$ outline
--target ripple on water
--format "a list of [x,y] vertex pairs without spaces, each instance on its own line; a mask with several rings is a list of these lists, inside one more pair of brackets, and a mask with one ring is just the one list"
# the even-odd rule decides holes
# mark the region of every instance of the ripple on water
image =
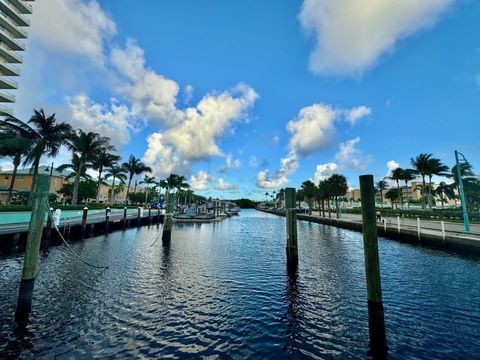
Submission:
[[[36,283],[33,313],[24,335],[12,332],[11,320],[15,307],[22,262],[22,256],[11,256],[0,259],[0,279],[2,287],[0,294],[0,353],[11,357],[32,358],[219,358],[223,359],[264,358],[345,358],[356,359],[364,357],[368,347],[366,292],[361,234],[322,225],[298,222],[300,265],[296,273],[287,273],[285,265],[285,219],[252,211],[243,211],[241,216],[231,218],[217,224],[188,224],[175,226],[170,247],[159,242],[152,246],[162,228],[152,227],[118,232],[72,244],[75,250],[92,262],[111,265],[107,271],[101,272],[83,266],[62,247],[53,248],[41,257],[41,266]],[[480,352],[477,336],[480,325],[480,308],[479,261],[381,239],[380,246],[382,281],[390,359],[470,358]]]

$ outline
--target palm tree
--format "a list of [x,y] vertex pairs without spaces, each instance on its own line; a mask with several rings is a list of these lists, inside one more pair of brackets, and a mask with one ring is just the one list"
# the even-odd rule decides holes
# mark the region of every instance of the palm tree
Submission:
[[400,197],[400,192],[397,187],[397,189],[391,189],[386,192],[385,197],[390,200],[392,205],[392,209],[394,208],[394,204],[396,204],[396,202]]
[[78,155],[73,153],[72,158],[70,163],[63,164],[57,167],[56,170],[60,172],[63,172],[68,169],[71,169],[71,172],[65,178],[69,180],[73,178],[75,179],[78,173],[80,178],[85,180],[87,179],[91,179],[91,176],[86,173],[88,169],[92,168],[92,164],[90,163],[86,163],[84,164],[79,173],[80,165],[80,159]]
[[315,184],[312,181],[308,180],[302,183],[301,188],[305,197],[307,198],[307,202],[309,210],[309,214],[311,215],[312,211],[312,198],[313,200],[316,194],[316,188]]
[[72,198],[72,205],[76,205],[78,196],[78,190],[80,182],[80,177],[87,164],[91,165],[98,154],[104,147],[109,146],[110,139],[107,137],[101,137],[98,133],[90,132],[87,133],[80,129],[71,133],[67,142],[67,146],[74,154],[78,156],[78,166],[75,170],[76,174],[74,182]]
[[440,183],[437,188],[433,191],[433,194],[439,197],[441,202],[442,209],[444,209],[444,202],[455,198],[454,186],[456,185],[452,184],[447,184],[444,182],[440,182]]
[[65,144],[71,132],[71,126],[65,123],[57,123],[54,113],[47,117],[42,108],[40,111],[34,110],[34,114],[27,123],[26,123],[12,116],[0,121],[0,128],[17,132],[23,136],[32,140],[32,146],[29,151],[24,160],[23,164],[32,164],[32,183],[27,204],[31,207],[33,199],[41,156],[54,157],[58,154],[61,146]]
[[123,167],[115,164],[111,164],[113,165],[109,166],[105,175],[105,179],[112,177],[111,196],[110,201],[110,205],[113,205],[115,194],[116,189],[115,184],[115,180],[118,179],[123,183],[127,180],[127,176]]
[[8,190],[8,193],[6,201],[6,205],[9,205],[12,197],[14,185],[15,183],[18,167],[20,164],[23,157],[27,155],[30,150],[33,143],[32,139],[27,137],[23,137],[17,132],[11,130],[7,130],[0,133],[0,157],[10,157],[13,162],[13,169],[11,178]]
[[388,189],[388,183],[384,180],[379,180],[376,184],[376,188],[380,193],[381,202],[383,205],[383,191],[387,189]]
[[98,204],[100,193],[100,187],[102,180],[102,174],[104,169],[110,167],[115,163],[120,160],[120,156],[119,156],[110,152],[115,151],[115,147],[112,145],[106,145],[101,148],[99,152],[95,157],[92,162],[94,169],[98,170],[97,188],[96,201]]
[[410,162],[413,167],[414,173],[420,175],[422,179],[422,206],[424,209],[426,204],[425,200],[426,196],[425,192],[426,188],[426,178],[429,172],[430,173],[432,154],[424,153],[419,155],[415,158],[411,158]]
[[[401,181],[402,179],[405,183],[405,187],[407,190],[408,186],[408,182],[413,180],[416,178],[415,174],[415,170],[411,169],[404,169],[401,174]],[[409,200],[410,200],[407,196],[407,208],[409,208]]]
[[324,179],[319,182],[317,189],[317,195],[321,201],[322,209],[322,216],[325,217],[325,200],[328,200],[330,197],[330,187],[327,179]]
[[148,203],[148,193],[150,189],[149,186],[153,184],[156,184],[155,179],[155,177],[151,177],[147,175],[145,175],[143,180],[139,183],[141,184],[145,184],[147,185],[145,195],[145,203]]
[[428,194],[429,204],[430,210],[432,207],[432,178],[434,175],[439,176],[446,176],[448,175],[447,171],[449,171],[449,167],[442,163],[440,159],[434,158],[432,158],[430,163],[430,167],[428,172],[427,173],[429,180]]
[[402,193],[400,189],[400,183],[399,185],[400,180],[403,180],[403,175],[405,170],[399,167],[393,170],[392,170],[391,174],[388,178],[391,180],[395,181],[397,185],[398,194],[400,194],[400,200],[403,206],[403,203],[401,195]]
[[340,214],[339,215],[338,197],[340,197],[345,196],[348,190],[348,184],[346,179],[345,176],[338,174],[332,174],[327,180],[327,181],[329,185],[329,189],[330,195],[334,197],[337,216],[338,219]]
[[128,174],[128,182],[126,194],[125,203],[126,205],[128,202],[128,196],[132,179],[135,175],[139,175],[145,172],[152,172],[152,169],[144,164],[141,160],[137,158],[133,155],[130,155],[128,161],[123,163],[122,165],[124,169]]

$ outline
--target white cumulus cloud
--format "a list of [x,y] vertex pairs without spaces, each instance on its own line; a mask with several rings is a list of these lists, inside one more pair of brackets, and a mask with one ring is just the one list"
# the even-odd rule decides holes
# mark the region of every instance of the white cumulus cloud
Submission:
[[364,106],[359,106],[347,111],[345,117],[346,121],[353,125],[354,125],[362,118],[371,114],[372,111],[371,108]]
[[283,187],[289,182],[287,176],[297,170],[299,166],[297,155],[295,151],[290,151],[287,156],[281,159],[279,168],[273,175],[269,176],[269,171],[267,170],[261,171],[257,174],[256,183],[258,187],[265,189],[271,189]]
[[233,184],[229,183],[222,178],[219,178],[214,188],[217,190],[237,190],[239,189],[239,185],[237,184]]
[[74,127],[87,131],[97,132],[103,136],[109,136],[113,143],[119,150],[131,140],[131,133],[137,130],[140,122],[126,105],[120,103],[115,99],[111,99],[110,104],[107,105],[96,103],[89,98],[86,94],[80,94],[76,96],[66,98],[71,114],[71,118],[67,121]]
[[306,32],[315,36],[315,47],[310,56],[309,67],[312,72],[320,74],[332,73],[337,74],[343,74],[360,73],[375,64],[380,56],[392,51],[398,41],[411,35],[420,29],[431,26],[438,20],[439,16],[443,13],[453,4],[454,0],[308,0],[304,0],[299,17],[302,27]]
[[103,63],[104,53],[104,43],[116,33],[116,25],[102,9],[96,0],[85,1],[77,0],[49,0],[47,1],[38,1],[34,3],[34,9],[32,17],[32,28],[31,33],[33,38],[40,41],[45,46],[54,51],[76,55],[86,56],[96,62]]
[[339,146],[339,150],[335,156],[335,158],[339,161],[341,169],[347,169],[364,170],[366,166],[370,161],[370,157],[364,157],[362,153],[358,150],[356,146],[360,141],[360,137],[356,137],[356,138],[343,142]]
[[316,166],[316,170],[313,176],[312,180],[316,185],[317,183],[317,186],[320,181],[325,179],[338,172],[338,166],[337,164],[333,162],[323,164],[319,164]]
[[190,179],[190,188],[193,190],[208,190],[209,188],[208,183],[215,180],[214,179],[214,178],[206,173],[205,171],[201,170],[196,174],[198,175],[192,175]]

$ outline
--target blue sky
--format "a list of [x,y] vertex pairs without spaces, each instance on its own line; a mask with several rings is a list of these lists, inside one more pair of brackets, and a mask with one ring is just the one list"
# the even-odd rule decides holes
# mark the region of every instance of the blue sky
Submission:
[[[15,107],[15,116],[27,118],[34,108],[42,107],[75,126],[110,136],[123,156],[134,154],[153,167],[158,178],[172,171],[186,175],[197,191],[222,198],[248,197],[260,199],[264,192],[286,186],[298,186],[306,179],[318,180],[334,172],[345,173],[352,187],[357,186],[359,174],[370,173],[380,178],[397,165],[407,167],[410,157],[429,151],[451,166],[454,148],[460,150],[477,169],[480,165],[479,125],[480,103],[480,43],[479,2],[463,0],[387,1],[364,0],[246,1],[236,2],[202,0],[188,1],[137,0],[127,1],[50,0],[36,2]],[[69,156],[65,151],[56,162],[67,161]]]

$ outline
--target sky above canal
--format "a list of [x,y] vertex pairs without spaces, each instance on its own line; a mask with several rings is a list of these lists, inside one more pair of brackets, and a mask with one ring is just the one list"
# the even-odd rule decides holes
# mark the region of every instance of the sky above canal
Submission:
[[[298,186],[306,179],[317,181],[336,172],[345,174],[351,186],[357,186],[359,174],[370,173],[380,179],[396,166],[408,167],[410,157],[429,151],[451,166],[455,149],[461,150],[478,171],[480,167],[479,123],[480,119],[480,2],[464,0],[371,0],[237,1],[205,0],[186,1],[142,0],[131,1],[39,0],[34,3],[34,13],[14,110],[17,117],[27,119],[35,108],[40,107],[75,126],[111,137],[118,150],[125,157],[133,153],[154,168],[154,176],[163,177],[173,172],[185,175],[195,190],[203,194],[228,198],[246,197],[263,198],[264,193],[287,185]],[[70,156],[64,151],[56,162],[67,162]]]

